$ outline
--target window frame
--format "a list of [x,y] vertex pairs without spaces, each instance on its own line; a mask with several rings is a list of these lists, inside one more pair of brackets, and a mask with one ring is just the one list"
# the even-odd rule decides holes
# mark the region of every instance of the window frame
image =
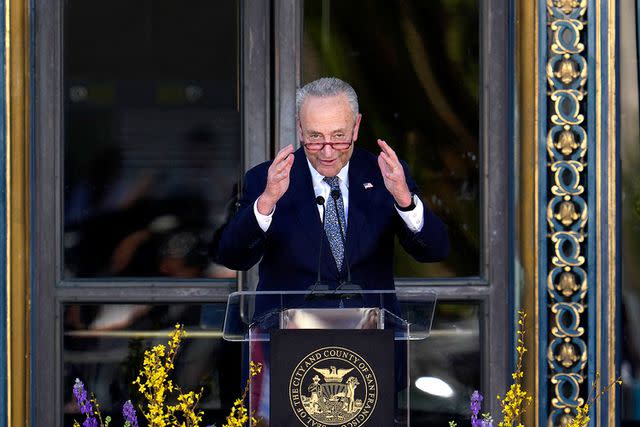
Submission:
[[[62,356],[63,306],[68,303],[149,303],[193,303],[224,302],[230,292],[256,280],[256,269],[239,275],[237,280],[111,280],[63,279],[62,223],[63,121],[63,1],[34,0],[33,56],[32,157],[32,264],[32,402],[33,425],[38,425],[40,420],[56,420],[58,426],[62,424]],[[511,213],[512,106],[509,78],[512,65],[508,55],[511,32],[509,5],[507,0],[480,0],[481,85],[480,111],[481,251],[480,276],[449,279],[397,279],[397,287],[435,290],[442,301],[474,301],[480,304],[482,387],[486,395],[494,396],[504,390],[512,357],[509,348],[513,333],[513,296],[511,291],[512,223]],[[242,165],[245,170],[271,157],[274,152],[290,143],[298,144],[295,132],[295,90],[301,79],[302,21],[302,3],[298,0],[238,0],[240,15],[240,68]],[[487,408],[495,412],[498,404],[492,400]]]
[[[56,425],[62,426],[62,396],[63,312],[65,303],[203,303],[226,302],[228,294],[248,279],[241,273],[236,280],[217,279],[185,280],[161,279],[118,280],[108,279],[64,279],[63,274],[63,234],[62,225],[64,149],[63,38],[64,18],[63,1],[35,0],[33,6],[36,17],[33,32],[35,58],[32,85],[34,91],[32,157],[32,199],[33,231],[32,236],[33,354],[32,401],[38,403],[32,407],[33,426],[56,420]],[[269,3],[261,0],[237,0],[239,13],[239,86],[241,94],[241,167],[243,171],[270,157],[270,56],[271,52]]]

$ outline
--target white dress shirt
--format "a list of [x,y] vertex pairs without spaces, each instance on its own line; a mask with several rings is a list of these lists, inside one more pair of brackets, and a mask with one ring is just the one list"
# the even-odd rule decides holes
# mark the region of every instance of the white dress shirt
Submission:
[[[398,213],[409,229],[415,233],[421,231],[423,223],[424,206],[420,199],[414,195],[415,208],[410,211],[401,211],[396,208]],[[318,173],[307,159],[308,166],[310,171],[314,190],[316,196],[322,196],[326,202],[330,196],[330,185],[324,181],[324,176]],[[349,185],[348,178],[349,162],[338,173],[340,189],[344,205],[345,217],[346,221],[348,217],[349,199]],[[275,208],[270,214],[266,215],[261,214],[257,208],[257,199],[253,206],[254,213],[256,217],[258,224],[265,233],[270,226]],[[322,221],[323,209],[319,204],[318,209],[320,216]]]

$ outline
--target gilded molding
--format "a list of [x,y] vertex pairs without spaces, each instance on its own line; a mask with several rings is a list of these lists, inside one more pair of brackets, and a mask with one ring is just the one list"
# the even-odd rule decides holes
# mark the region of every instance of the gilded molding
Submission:
[[584,40],[585,36],[587,0],[547,0],[548,43],[547,50],[546,77],[548,93],[548,109],[546,142],[548,187],[546,191],[547,249],[549,255],[546,267],[547,283],[547,316],[549,320],[547,352],[549,405],[546,409],[549,426],[565,425],[573,415],[576,407],[584,402],[588,380],[587,363],[588,359],[587,332],[583,326],[588,288],[585,258],[589,207],[585,194],[587,168],[588,138],[583,111],[587,96],[586,90],[588,71]]
[[[540,86],[539,78],[539,51],[536,47],[531,55],[531,46],[538,46],[539,34],[539,11],[538,2],[531,0],[523,0],[514,3],[516,39],[514,50],[516,61],[516,92],[514,101],[518,118],[516,140],[514,144],[515,174],[518,198],[514,208],[515,219],[516,259],[515,282],[520,294],[518,302],[531,321],[527,323],[527,333],[525,337],[525,343],[529,351],[525,353],[523,382],[526,389],[533,392],[536,402],[540,402],[540,353],[546,354],[546,349],[538,338],[541,330],[540,314],[546,315],[544,309],[539,308],[539,293],[545,291],[539,287],[539,250],[540,246],[538,237],[539,225],[538,221],[539,201],[539,149],[540,144],[538,107],[541,101],[538,95]],[[524,414],[523,425],[536,426],[540,425],[540,410],[529,410]]]
[[[607,155],[609,172],[607,210],[609,237],[616,236],[617,218],[616,214],[618,206],[616,192],[618,180],[617,164],[618,152],[617,118],[618,114],[616,101],[618,86],[616,79],[616,39],[617,5],[616,0],[607,0],[608,14],[609,19],[607,23],[607,48],[608,100],[609,110],[607,136],[609,142]],[[618,281],[616,260],[618,248],[617,244],[611,244],[608,251],[608,260],[609,264],[608,279],[609,291],[607,305],[608,340],[605,347],[610,357],[610,362],[608,366],[608,378],[612,380],[618,376],[617,364],[613,362],[613,357],[616,353],[616,317],[618,298],[616,287]],[[608,411],[608,425],[616,426],[616,408],[617,390],[613,389],[609,394],[606,404]],[[610,241],[615,240],[610,237]],[[606,343],[602,343],[603,348]]]
[[5,0],[5,93],[6,153],[6,211],[7,237],[6,241],[7,349],[7,406],[6,410],[8,426],[29,426],[30,384],[30,335],[29,235],[29,71],[28,2],[21,0]]

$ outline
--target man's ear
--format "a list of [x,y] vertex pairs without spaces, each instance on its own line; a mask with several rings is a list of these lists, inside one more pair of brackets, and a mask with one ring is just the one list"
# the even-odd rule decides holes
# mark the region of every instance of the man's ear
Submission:
[[362,118],[362,114],[358,114],[355,121],[352,140],[355,141],[357,140],[359,130],[359,126]]
[[300,121],[299,119],[296,119],[296,124],[298,137],[298,141],[301,142],[303,141],[303,133]]

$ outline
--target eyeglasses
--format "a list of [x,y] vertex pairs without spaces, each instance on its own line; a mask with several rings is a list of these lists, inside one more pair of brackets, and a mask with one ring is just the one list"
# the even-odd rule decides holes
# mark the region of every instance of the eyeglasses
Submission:
[[[307,136],[303,136],[302,144],[308,151],[315,152],[322,150],[328,144],[333,150],[343,151],[349,149],[353,143],[352,136],[348,136],[341,132],[337,132],[327,137],[326,137],[320,133],[314,132],[310,132]],[[328,138],[329,142],[326,142]]]
[[322,150],[327,145],[328,145],[335,150],[342,151],[348,149],[352,145],[352,141],[319,142],[308,142],[304,141],[302,145],[309,151],[314,152]]

